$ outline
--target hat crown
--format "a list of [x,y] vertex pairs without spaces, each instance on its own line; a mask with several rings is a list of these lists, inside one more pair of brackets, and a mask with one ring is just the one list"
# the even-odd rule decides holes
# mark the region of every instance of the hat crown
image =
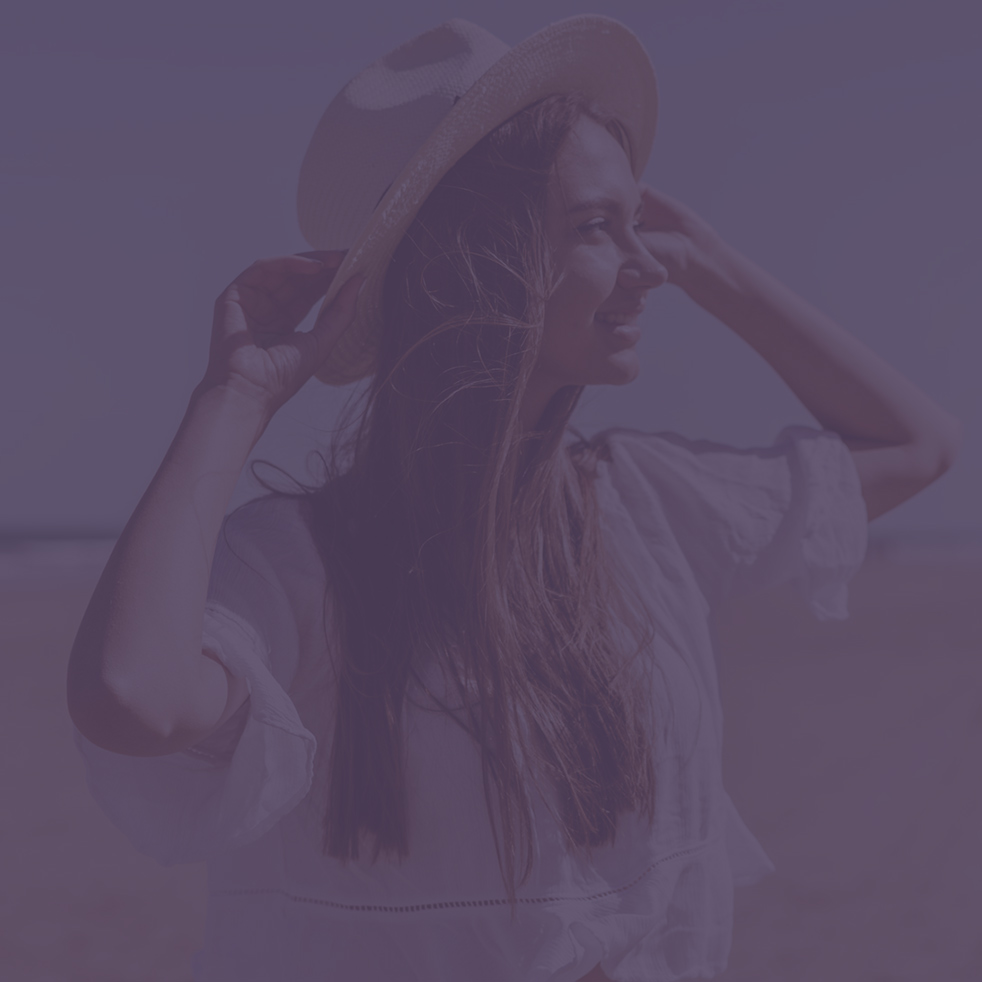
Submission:
[[453,108],[458,99],[508,51],[510,47],[480,26],[456,17],[398,46],[353,77],[332,100],[317,126],[301,168],[298,209],[301,230],[310,244],[316,249],[348,249],[373,214],[385,192]]
[[464,94],[477,79],[508,50],[508,46],[481,27],[456,17],[402,44],[375,62],[356,76],[346,85],[341,94],[352,106],[367,110],[379,110],[408,104],[428,95],[435,94],[453,100]]

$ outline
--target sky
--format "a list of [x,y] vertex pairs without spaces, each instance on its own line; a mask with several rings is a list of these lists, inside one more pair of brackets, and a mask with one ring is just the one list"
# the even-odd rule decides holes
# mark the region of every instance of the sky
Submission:
[[[200,1],[189,3],[7,3],[0,14],[0,258],[0,306],[6,357],[0,363],[0,535],[119,534],[164,456],[206,364],[212,303],[230,281],[257,258],[306,250],[294,210],[298,169],[317,120],[344,82],[396,45],[454,16],[475,21],[512,46],[549,23],[579,13],[603,12],[633,29],[653,59],[660,90],[658,134],[644,179],[693,207],[731,243],[822,310],[964,423],[966,440],[954,468],[931,487],[872,524],[879,533],[982,537],[982,403],[980,334],[982,119],[982,15],[970,0],[829,0],[560,3],[473,2],[241,3]],[[768,445],[787,424],[818,425],[777,375],[752,349],[673,286],[653,292],[642,319],[641,374],[629,387],[588,389],[573,421],[587,432],[614,425],[718,440],[738,446]],[[274,419],[253,454],[309,481],[309,454],[326,448],[334,418],[350,392],[311,381]],[[245,472],[230,506],[262,493]]]

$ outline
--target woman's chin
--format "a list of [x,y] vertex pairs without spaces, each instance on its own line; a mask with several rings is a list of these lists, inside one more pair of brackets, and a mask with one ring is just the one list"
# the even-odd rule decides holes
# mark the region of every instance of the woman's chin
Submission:
[[618,352],[606,359],[608,368],[606,384],[621,385],[628,384],[636,379],[640,372],[640,361],[636,351],[633,347]]

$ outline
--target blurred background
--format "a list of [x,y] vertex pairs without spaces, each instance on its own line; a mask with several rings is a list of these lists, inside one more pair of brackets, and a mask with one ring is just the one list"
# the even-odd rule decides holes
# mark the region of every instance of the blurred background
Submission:
[[[965,424],[965,443],[955,467],[931,487],[871,525],[870,557],[855,582],[848,622],[816,623],[791,595],[772,595],[719,618],[720,658],[728,732],[727,786],[779,869],[768,881],[739,892],[731,980],[982,979],[981,891],[965,871],[978,868],[980,705],[982,545],[982,408],[980,319],[982,174],[982,16],[972,0],[665,0],[661,2],[474,2],[357,3],[62,3],[6,3],[0,13],[0,202],[0,308],[6,353],[0,364],[0,641],[16,683],[3,687],[4,773],[14,806],[0,818],[0,976],[18,980],[187,980],[204,908],[204,874],[197,866],[162,870],[133,851],[88,799],[64,707],[64,669],[75,630],[109,550],[159,465],[206,363],[212,303],[228,283],[256,258],[307,250],[294,213],[298,167],[321,112],[347,79],[397,44],[453,16],[476,21],[510,45],[563,16],[601,11],[633,29],[653,57],[661,92],[659,128],[645,180],[689,204],[736,246],[835,319]],[[642,321],[641,376],[627,388],[588,390],[574,421],[587,432],[615,424],[746,445],[766,445],[788,423],[817,425],[768,365],[723,326],[670,287],[652,294]],[[338,410],[351,393],[312,381],[277,415],[253,454],[307,481],[310,452],[327,448]],[[231,506],[262,493],[245,471]]]

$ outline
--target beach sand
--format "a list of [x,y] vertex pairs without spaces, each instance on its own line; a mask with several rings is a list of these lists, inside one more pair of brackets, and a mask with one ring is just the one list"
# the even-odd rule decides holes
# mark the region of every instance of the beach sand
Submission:
[[8,982],[188,982],[190,954],[200,945],[205,889],[203,866],[164,868],[137,853],[109,822],[88,795],[80,759],[73,744],[65,700],[65,673],[71,644],[101,568],[97,549],[58,559],[57,549],[50,547],[39,556],[0,556],[0,634],[4,663],[11,675],[1,689],[3,738],[2,777],[6,791],[0,838],[3,912],[0,921],[0,978]]
[[982,558],[976,550],[919,549],[872,552],[850,586],[850,619],[818,622],[788,590],[752,600],[719,615],[719,668],[725,718],[724,777],[735,802],[778,870],[754,886],[738,890],[730,970],[721,977],[726,982],[974,982],[982,981],[982,781]]
[[[732,961],[721,982],[979,982],[982,978],[982,780],[982,556],[945,550],[873,551],[851,585],[850,620],[819,622],[789,589],[745,600],[717,615],[718,649],[726,730],[724,772],[730,794],[778,869],[759,884],[737,890]],[[205,900],[204,869],[198,865],[164,869],[135,852],[89,799],[65,707],[64,682],[68,651],[109,546],[100,543],[0,552],[0,641],[10,678],[0,691],[3,704],[2,918],[0,922],[0,978],[14,982],[190,982],[189,958],[201,941]]]

